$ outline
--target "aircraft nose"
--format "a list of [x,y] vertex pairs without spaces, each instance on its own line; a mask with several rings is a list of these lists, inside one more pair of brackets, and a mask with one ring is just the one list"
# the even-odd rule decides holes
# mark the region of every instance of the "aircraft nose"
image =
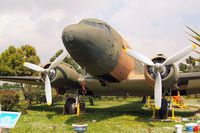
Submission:
[[73,32],[73,31],[72,27],[74,26],[69,25],[71,26],[67,26],[63,31],[62,35],[63,41],[68,42],[72,41],[73,39],[73,34],[72,36]]
[[84,34],[81,34],[81,27],[80,29],[79,25],[75,24],[72,25],[70,25],[64,28],[62,35],[62,39],[64,44],[67,49],[72,50],[80,50],[82,46],[82,44],[81,46],[82,42],[87,38],[82,36],[84,36]]

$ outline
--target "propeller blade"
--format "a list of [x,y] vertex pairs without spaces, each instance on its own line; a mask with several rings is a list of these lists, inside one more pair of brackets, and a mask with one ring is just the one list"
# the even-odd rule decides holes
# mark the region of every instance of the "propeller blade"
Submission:
[[193,46],[189,46],[177,52],[168,58],[166,59],[168,60],[166,60],[161,64],[165,66],[168,65],[173,64],[174,63],[185,56],[193,50],[193,48],[196,49],[196,45],[191,45]]
[[31,63],[25,62],[24,61],[23,65],[28,68],[32,70],[39,71],[39,72],[43,72],[44,70],[44,69],[37,65]]
[[63,61],[66,56],[67,56],[67,52],[65,51],[63,51],[63,53],[55,59],[52,63],[49,68],[50,69],[56,66]]
[[49,75],[46,75],[45,84],[45,92],[47,104],[50,106],[52,104],[52,100],[51,87],[50,80],[48,76]]
[[126,53],[130,56],[143,63],[151,66],[154,66],[154,64],[150,59],[143,55],[134,51],[129,49],[126,49],[124,50],[125,52]]
[[156,77],[154,89],[154,93],[155,103],[155,107],[156,109],[160,109],[161,107],[162,92],[162,85],[160,73],[158,70],[156,73]]

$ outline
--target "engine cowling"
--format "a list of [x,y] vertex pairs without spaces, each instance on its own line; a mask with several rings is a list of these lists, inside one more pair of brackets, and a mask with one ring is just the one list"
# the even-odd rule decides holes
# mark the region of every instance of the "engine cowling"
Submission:
[[[177,78],[177,70],[175,65],[173,63],[172,65],[164,66],[161,72],[162,84],[163,89],[170,88],[174,85],[175,82],[176,84]],[[150,86],[154,87],[155,82],[156,74],[153,67],[151,66],[146,65],[145,68],[144,74],[145,78]],[[158,63],[163,63],[167,58],[161,54],[158,54],[158,55],[152,58],[152,60],[155,64]]]
[[[50,70],[52,71],[49,74],[49,78],[52,86],[58,88],[65,88],[65,89],[69,88],[80,87],[79,82],[78,84],[78,79],[81,75],[74,69],[74,67],[69,64],[63,62],[59,64],[54,68]],[[48,63],[42,66],[44,68],[50,68],[48,67],[52,64],[50,63]],[[41,75],[42,78],[44,82],[45,80],[44,81],[45,77],[45,76],[42,72]]]

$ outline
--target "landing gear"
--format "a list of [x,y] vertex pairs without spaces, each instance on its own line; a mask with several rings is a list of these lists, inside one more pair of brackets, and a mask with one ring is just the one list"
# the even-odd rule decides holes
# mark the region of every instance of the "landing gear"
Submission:
[[[85,100],[84,96],[79,96],[79,90],[76,90],[75,97],[73,92],[73,94],[67,94],[68,99],[67,97],[66,102],[65,104],[63,113],[67,115],[70,114],[76,114],[76,112],[78,116],[79,113],[84,113],[85,111],[85,102],[84,98]],[[76,110],[79,109],[78,111]],[[70,95],[72,96],[69,96]]]
[[142,101],[143,104],[145,104],[147,100],[146,96],[143,96]]
[[159,111],[159,115],[161,119],[165,119],[168,118],[168,110],[169,112],[168,105],[168,101],[166,99],[162,99],[161,105],[161,109]]
[[73,98],[67,98],[65,105],[65,113],[68,114],[76,114],[77,109],[76,108],[76,100]]

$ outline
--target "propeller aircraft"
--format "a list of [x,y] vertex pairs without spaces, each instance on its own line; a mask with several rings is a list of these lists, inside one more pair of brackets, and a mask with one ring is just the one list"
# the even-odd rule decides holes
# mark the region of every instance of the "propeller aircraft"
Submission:
[[[160,118],[165,118],[168,108],[165,96],[174,96],[179,90],[181,95],[195,94],[200,92],[200,73],[178,73],[174,63],[188,54],[196,48],[196,45],[189,46],[175,53],[168,58],[161,54],[159,54],[150,59],[140,53],[136,52],[125,40],[122,36],[109,25],[102,20],[91,18],[85,18],[77,24],[73,24],[65,27],[62,34],[62,41],[67,51],[64,51],[55,61],[47,63],[42,67],[26,62],[25,61],[24,66],[33,70],[41,72],[41,77],[22,77],[0,76],[0,80],[4,81],[17,82],[36,85],[44,85],[45,89],[47,104],[51,105],[52,101],[51,90],[52,87],[59,88],[60,92],[64,93],[69,90],[77,90],[78,94],[84,90],[86,95],[113,96],[123,96],[128,94],[130,96],[154,96],[155,102],[155,108],[159,110]],[[68,53],[89,75],[83,76],[77,73],[75,69],[69,64],[62,62]]]

